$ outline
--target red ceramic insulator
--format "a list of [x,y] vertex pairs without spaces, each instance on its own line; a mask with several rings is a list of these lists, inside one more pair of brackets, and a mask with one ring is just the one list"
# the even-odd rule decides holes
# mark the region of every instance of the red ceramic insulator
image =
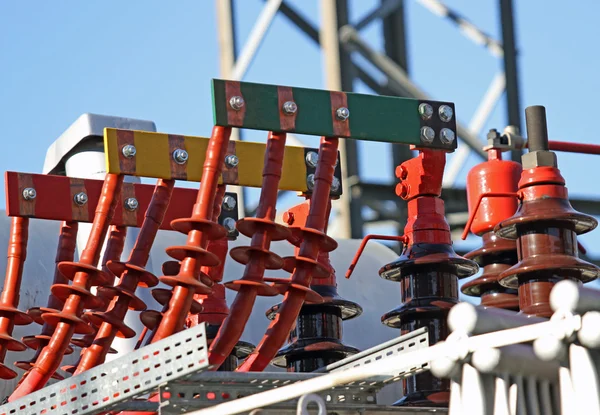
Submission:
[[75,372],[77,374],[103,363],[115,337],[133,337],[136,333],[124,324],[126,314],[129,309],[142,310],[146,308],[144,302],[135,295],[135,290],[142,280],[139,276],[144,275],[145,286],[149,282],[154,285],[157,281],[148,271],[143,269],[148,260],[151,248],[169,205],[174,185],[174,180],[159,180],[148,208],[137,239],[127,262],[113,261],[108,263],[107,267],[116,274],[120,276],[118,285],[104,289],[112,298],[106,312],[93,312],[87,316],[92,323],[98,323],[99,328],[92,345],[85,350]]
[[[90,333],[92,328],[80,317],[84,308],[92,308],[102,303],[89,291],[92,281],[89,275],[98,277],[102,270],[89,271],[89,268],[98,263],[102,246],[115,210],[123,181],[123,176],[107,174],[104,183],[87,244],[80,256],[80,267],[73,277],[73,285],[59,284],[53,285],[51,289],[53,294],[65,302],[61,312],[57,313],[46,313],[42,317],[46,323],[56,327],[48,344],[42,351],[34,366],[9,398],[9,402],[20,398],[43,387],[58,367],[73,335],[75,332]],[[64,275],[65,271],[60,269],[60,263],[59,268]],[[96,277],[96,283],[101,280]]]
[[18,310],[20,290],[24,265],[26,259],[29,222],[29,218],[17,217],[12,217],[11,222],[10,233],[8,246],[7,265],[3,290],[0,296],[0,378],[5,379],[11,379],[16,377],[16,372],[4,365],[4,359],[8,350],[13,351],[22,351],[26,350],[26,345],[12,337],[12,332],[15,325],[25,325],[29,324],[34,320],[26,313]]
[[279,269],[283,267],[284,262],[282,258],[270,251],[270,242],[288,239],[290,235],[288,228],[275,222],[277,195],[282,172],[283,160],[285,150],[286,134],[270,132],[268,137],[264,161],[263,178],[260,197],[257,209],[256,218],[247,218],[239,220],[236,227],[240,233],[252,239],[249,247],[239,247],[231,250],[230,255],[236,261],[246,265],[242,278],[225,284],[226,287],[238,291],[229,313],[211,344],[209,352],[209,362],[219,368],[230,354],[240,339],[251,313],[257,295],[266,296],[273,296],[280,293],[274,286],[263,281],[265,269]]
[[320,144],[319,157],[315,175],[315,183],[310,210],[305,227],[291,228],[293,240],[301,241],[298,254],[294,257],[283,259],[288,262],[286,269],[293,267],[294,271],[277,317],[271,323],[256,350],[238,367],[238,371],[263,371],[271,361],[285,342],[299,314],[305,299],[314,274],[318,273],[323,277],[329,276],[328,270],[317,260],[320,252],[334,250],[337,246],[336,242],[325,234],[331,187],[334,175],[334,168],[337,158],[338,138],[328,137],[323,137]]
[[210,293],[211,288],[200,280],[201,266],[216,266],[220,263],[218,258],[206,249],[209,240],[223,238],[226,234],[226,230],[212,219],[213,206],[218,184],[222,171],[231,132],[231,128],[215,126],[208,144],[198,196],[191,217],[173,221],[171,225],[176,230],[187,234],[187,245],[167,248],[167,254],[177,260],[181,261],[181,266],[177,276],[164,276],[160,278],[161,282],[173,287],[173,294],[151,338],[153,342],[160,340],[184,328],[184,324],[192,305],[194,294]]
[[502,160],[500,150],[492,148],[488,150],[488,161],[479,164],[470,171],[467,177],[467,195],[470,215],[473,219],[469,228],[474,234],[482,236],[484,246],[465,255],[465,257],[474,261],[483,269],[483,274],[462,286],[461,291],[466,295],[480,297],[482,306],[501,308],[517,311],[519,307],[518,295],[516,290],[507,288],[500,285],[497,280],[498,276],[517,262],[517,248],[515,242],[497,237],[492,230],[500,222],[510,217],[516,212],[518,205],[518,199],[513,196],[482,198],[486,194],[516,194],[522,170],[521,165],[512,161]]
[[[36,351],[34,355],[30,360],[16,362],[16,366],[23,370],[28,371],[32,368],[42,350],[48,343],[55,328],[43,322],[42,315],[48,312],[59,312],[65,303],[50,293],[46,307],[36,307],[28,309],[28,314],[33,318],[35,322],[42,325],[41,333],[38,335],[27,336],[22,339],[26,346]],[[69,280],[58,271],[58,263],[65,261],[73,261],[76,247],[76,240],[78,229],[78,222],[62,222],[60,229],[59,239],[55,261],[55,271],[53,280],[53,284],[67,284]],[[55,373],[52,378],[62,379],[61,374]],[[66,355],[72,353],[73,349],[68,347],[65,352]]]

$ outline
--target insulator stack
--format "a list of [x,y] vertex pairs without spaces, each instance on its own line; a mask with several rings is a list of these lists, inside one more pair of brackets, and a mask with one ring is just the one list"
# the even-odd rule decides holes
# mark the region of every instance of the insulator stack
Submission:
[[104,288],[104,295],[110,298],[110,304],[106,312],[91,312],[87,314],[87,319],[99,327],[93,343],[84,352],[75,374],[81,373],[103,363],[115,337],[131,338],[135,336],[135,331],[123,323],[128,310],[141,311],[146,309],[146,305],[135,293],[138,286],[149,287],[157,285],[158,279],[151,273],[144,269],[149,257],[151,248],[165,215],[172,195],[174,184],[174,180],[159,180],[155,188],[152,199],[146,211],[144,221],[140,229],[137,239],[127,262],[122,262],[114,260],[108,262],[107,266],[115,275],[119,275],[119,282],[113,287]]
[[[498,276],[512,266],[517,263],[517,247],[514,241],[500,238],[493,233],[493,228],[502,221],[510,217],[516,212],[518,205],[516,194],[522,169],[520,164],[509,160],[502,160],[500,149],[492,148],[487,148],[488,156],[488,161],[479,164],[471,169],[467,177],[467,195],[469,211],[473,218],[470,229],[473,233],[482,237],[483,246],[465,255],[465,257],[474,261],[483,269],[482,275],[463,285],[461,289],[464,294],[481,298],[481,305],[518,311],[519,307],[518,295],[516,290],[501,286],[498,282]],[[489,134],[494,135],[494,131]]]
[[104,302],[89,291],[92,285],[104,285],[110,281],[110,277],[93,265],[99,262],[101,248],[114,214],[124,177],[120,175],[107,174],[103,186],[100,199],[97,205],[93,223],[86,246],[80,256],[80,262],[61,262],[58,266],[59,271],[66,277],[73,281],[73,285],[61,284],[54,284],[51,288],[52,294],[65,303],[61,311],[45,313],[42,317],[45,322],[56,328],[49,343],[42,351],[33,367],[10,397],[8,401],[12,401],[43,387],[58,368],[60,363],[72,337],[73,333],[88,334],[94,331],[81,316],[84,308],[92,309],[99,306]]
[[[49,312],[58,312],[64,306],[64,302],[60,300],[50,292],[46,307],[36,307],[28,309],[28,314],[32,317],[34,321],[42,326],[42,332],[38,335],[27,336],[22,339],[25,345],[34,350],[35,353],[31,360],[17,362],[16,366],[23,370],[27,371],[32,368],[43,348],[47,346],[51,338],[54,328],[42,320],[42,314]],[[53,284],[64,284],[68,283],[68,279],[62,275],[58,269],[58,264],[64,261],[73,261],[76,247],[76,241],[78,230],[78,222],[63,222],[61,225],[55,262],[55,271],[53,280]],[[63,379],[62,375],[55,372],[52,378]],[[73,352],[72,347],[67,347],[65,354],[69,354]]]
[[3,288],[0,298],[0,378],[5,379],[11,379],[16,377],[17,373],[4,364],[4,359],[6,355],[7,351],[24,351],[28,347],[20,341],[12,337],[14,325],[29,325],[33,320],[27,313],[23,312],[18,309],[19,301],[19,294],[21,286],[24,264],[26,259],[29,224],[29,218],[13,217],[11,223],[7,257],[7,265]]
[[[458,279],[474,275],[479,270],[476,263],[457,255],[453,249],[449,226],[445,218],[444,201],[440,198],[442,178],[445,164],[445,152],[430,150],[420,150],[418,156],[403,163],[396,170],[396,175],[401,181],[395,192],[408,202],[408,219],[404,231],[405,245],[399,259],[381,268],[378,274],[383,278],[400,283],[402,305],[382,316],[382,322],[387,326],[400,329],[403,334],[427,326],[431,345],[446,338],[450,332],[446,321],[448,312],[458,301]],[[415,376],[403,380],[404,397],[395,405],[418,406],[447,406],[449,399],[449,381],[434,378],[429,372]]]
[[271,133],[268,137],[263,170],[263,182],[255,218],[245,218],[238,221],[236,226],[238,231],[252,240],[250,246],[238,247],[231,250],[229,255],[236,261],[245,265],[244,273],[241,279],[226,283],[225,287],[239,292],[231,306],[230,312],[223,322],[214,340],[211,344],[209,354],[209,359],[212,364],[219,366],[229,357],[240,339],[251,313],[257,296],[274,296],[279,294],[279,290],[274,286],[263,281],[265,270],[272,270],[281,269],[284,264],[283,258],[270,251],[271,242],[289,239],[291,235],[289,229],[285,226],[275,223],[277,195],[281,176],[285,150],[286,134]]
[[318,160],[314,177],[314,188],[309,212],[305,226],[290,228],[291,234],[290,240],[300,244],[296,256],[284,258],[284,269],[288,271],[294,270],[290,280],[278,285],[285,287],[286,291],[283,301],[277,315],[269,326],[265,335],[255,351],[239,366],[238,371],[263,371],[276,355],[285,342],[291,331],[306,299],[312,297],[321,303],[323,298],[310,288],[312,278],[329,278],[329,270],[317,260],[320,252],[332,252],[337,246],[337,242],[325,233],[327,224],[331,186],[334,176],[334,171],[337,158],[338,138],[328,137],[322,137]]
[[[311,289],[323,299],[322,304],[304,304],[289,337],[288,345],[280,349],[272,363],[276,366],[285,367],[290,372],[311,372],[347,357],[358,352],[356,348],[342,343],[343,321],[357,317],[362,313],[362,308],[357,304],[338,295],[335,271],[331,265],[328,252],[321,252],[318,257],[319,263],[326,267],[329,273],[328,277],[311,283]],[[310,200],[290,209],[283,218],[291,225],[305,222],[309,210]],[[267,316],[270,320],[274,319],[282,304],[277,304],[267,311]]]
[[526,108],[526,116],[529,152],[522,156],[523,171],[519,185],[519,192],[521,203],[516,213],[496,226],[495,231],[499,237],[516,240],[519,263],[500,274],[499,279],[500,284],[511,289],[518,289],[521,312],[535,316],[549,317],[552,313],[549,303],[549,295],[552,288],[560,280],[571,279],[586,283],[598,277],[600,269],[594,265],[578,258],[577,235],[592,231],[597,225],[596,219],[573,209],[568,199],[568,192],[558,167],[555,153],[548,151],[548,138],[545,108],[540,105]]
[[215,240],[225,237],[227,233],[225,228],[212,220],[212,214],[215,195],[221,175],[231,132],[231,128],[225,128],[216,126],[209,141],[204,164],[201,184],[191,217],[178,219],[170,222],[173,229],[187,235],[187,244],[182,246],[174,246],[167,248],[167,255],[181,262],[180,270],[176,276],[161,276],[160,281],[169,286],[173,287],[173,294],[155,329],[150,336],[152,342],[160,340],[183,329],[185,322],[194,300],[194,294],[207,294],[211,292],[211,288],[206,283],[201,281],[201,276],[210,280],[201,270],[201,266],[218,266],[220,262],[217,256],[206,249],[209,240]]

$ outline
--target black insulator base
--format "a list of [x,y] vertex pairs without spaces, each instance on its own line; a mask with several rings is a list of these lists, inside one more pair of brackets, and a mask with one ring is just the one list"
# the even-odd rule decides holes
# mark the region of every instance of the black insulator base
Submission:
[[[242,341],[238,341],[231,354],[224,361],[217,371],[235,371],[241,361],[254,351],[255,347],[253,344]],[[206,324],[206,333],[209,344],[216,336],[221,325]]]

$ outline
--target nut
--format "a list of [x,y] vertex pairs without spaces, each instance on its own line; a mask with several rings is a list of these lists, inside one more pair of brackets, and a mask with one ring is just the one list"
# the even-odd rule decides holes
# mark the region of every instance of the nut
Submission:
[[557,162],[557,158],[555,153],[550,151],[532,151],[534,152],[529,152],[522,155],[522,165],[523,169],[528,169],[536,167],[558,167]]
[[440,118],[443,122],[448,122],[452,120],[453,116],[453,108],[447,105],[441,105],[438,110],[438,114]]
[[349,109],[345,107],[341,107],[336,110],[336,118],[341,121],[345,121],[349,118],[350,112],[349,114]]
[[422,119],[424,120],[428,120],[432,117],[433,113],[433,108],[430,104],[426,103],[421,103],[418,108],[419,113]]
[[238,165],[239,161],[238,157],[236,155],[230,154],[225,157],[225,165],[229,168],[234,168]]
[[421,132],[420,137],[421,135],[421,140],[426,143],[432,143],[435,137],[435,132],[432,127],[425,126],[421,128]]
[[318,153],[317,153],[313,151],[309,151],[306,155],[305,159],[308,166],[313,167],[311,168],[316,168],[318,161]]
[[340,186],[340,180],[336,177],[334,176],[332,181],[331,188],[331,192],[336,192],[339,190]]
[[136,147],[132,145],[125,145],[122,149],[122,153],[124,157],[129,158],[131,158],[135,156],[136,154]]
[[187,161],[189,156],[187,151],[182,149],[177,148],[179,149],[175,149],[172,155],[174,161],[178,164],[185,164]]
[[237,203],[234,197],[230,196],[231,195],[226,195],[223,199],[223,208],[228,211],[232,211],[236,207]]
[[307,177],[307,184],[308,190],[312,191],[314,189],[315,183],[315,175],[313,174],[309,174]]
[[440,132],[440,140],[445,144],[451,144],[455,139],[455,134],[453,130],[447,128],[443,128]]
[[285,211],[287,212],[284,212],[282,218],[283,222],[287,224],[287,225],[291,225],[293,224],[295,220],[294,213],[289,211]]
[[233,110],[238,111],[242,109],[244,107],[245,103],[243,97],[239,96],[234,96],[230,98],[229,103],[230,106]]
[[126,199],[124,205],[127,210],[132,211],[136,210],[138,208],[139,204],[136,198],[131,197]]
[[26,188],[24,189],[23,190],[22,195],[25,200],[31,200],[35,199],[37,194],[35,189],[31,188]]
[[229,234],[235,232],[236,228],[236,222],[233,218],[229,217],[228,217],[223,220],[223,225]]
[[81,206],[85,205],[88,201],[88,197],[86,193],[82,192],[78,192],[74,197],[74,203],[80,206]]
[[286,101],[283,105],[283,111],[285,114],[292,115],[296,113],[298,108],[297,109],[297,104],[293,101]]

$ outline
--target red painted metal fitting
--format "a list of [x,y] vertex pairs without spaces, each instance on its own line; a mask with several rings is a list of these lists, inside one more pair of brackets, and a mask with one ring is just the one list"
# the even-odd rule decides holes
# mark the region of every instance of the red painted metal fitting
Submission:
[[[500,150],[491,147],[488,151],[488,161],[479,164],[470,171],[467,177],[467,193],[470,217],[465,232],[470,231],[477,235],[481,235],[483,240],[483,247],[466,254],[465,257],[474,261],[484,269],[481,276],[463,285],[461,289],[465,295],[481,297],[481,305],[488,307],[495,307],[518,311],[519,307],[517,291],[500,285],[497,280],[498,276],[517,262],[517,248],[514,241],[500,238],[493,233],[493,228],[502,221],[510,217],[516,212],[518,205],[517,190],[522,171],[521,165],[515,162],[502,160]],[[494,195],[509,195],[492,197]]]
[[[448,312],[458,301],[458,279],[474,275],[478,270],[477,264],[456,254],[453,250],[449,227],[445,218],[444,203],[439,197],[441,193],[442,176],[445,164],[445,152],[430,150],[420,150],[418,156],[403,163],[404,169],[397,170],[408,190],[399,196],[408,201],[408,218],[403,237],[405,245],[399,259],[381,268],[378,272],[382,278],[400,282],[402,305],[382,316],[382,322],[388,326],[400,329],[403,334],[424,326],[428,327],[430,343],[433,344],[444,339],[449,333],[446,321]],[[408,406],[447,406],[449,399],[449,381],[434,378],[429,372],[405,379],[403,383],[404,397],[395,405]]]

